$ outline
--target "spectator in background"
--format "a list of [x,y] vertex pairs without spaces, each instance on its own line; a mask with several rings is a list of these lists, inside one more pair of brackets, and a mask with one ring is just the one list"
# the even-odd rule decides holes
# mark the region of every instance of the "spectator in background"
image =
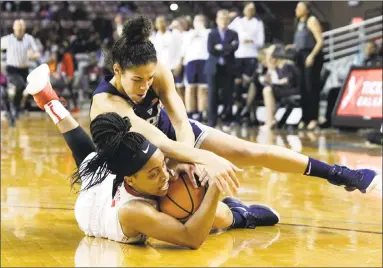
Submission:
[[235,58],[234,54],[237,49],[239,44],[238,35],[235,31],[228,29],[229,19],[229,12],[226,10],[219,10],[217,13],[216,22],[218,27],[211,30],[208,36],[208,47],[209,57],[205,65],[205,72],[208,83],[208,125],[214,128],[217,124],[217,109],[218,105],[217,101],[219,88],[223,88],[224,116],[225,130],[228,130],[232,117],[233,93],[233,88],[235,68]]
[[64,77],[66,85],[70,93],[71,98],[73,106],[71,112],[79,112],[78,104],[77,101],[77,97],[73,89],[74,69],[74,61],[72,53],[70,52],[69,43],[66,41],[64,41],[59,49],[58,60],[60,63],[60,69],[61,73]]
[[296,63],[301,73],[301,98],[303,116],[298,128],[303,129],[307,126],[308,131],[316,128],[318,124],[320,93],[321,90],[320,85],[321,71],[323,64],[323,55],[322,51],[323,43],[322,30],[321,25],[317,18],[311,14],[310,7],[308,2],[299,2],[296,7],[295,11],[296,15],[296,28],[294,38],[294,44],[287,46],[287,48],[292,47],[296,50]]
[[1,1],[1,10],[7,12],[15,12],[17,9],[15,4],[14,1]]
[[2,50],[6,50],[6,70],[8,78],[7,77],[8,82],[14,85],[16,90],[13,102],[16,114],[15,115],[16,119],[21,109],[21,101],[23,96],[23,92],[26,87],[26,79],[28,74],[29,60],[35,60],[39,59],[41,55],[34,39],[31,35],[25,33],[26,26],[24,20],[15,20],[13,26],[13,33],[5,36],[1,38],[1,46]]
[[181,25],[184,32],[188,32],[191,28],[193,23],[191,16],[181,16],[179,19]]
[[58,48],[56,45],[52,50],[50,54],[50,56],[47,62],[46,62],[50,70],[50,82],[53,88],[61,93],[65,89],[66,85],[64,78],[61,73],[58,67],[59,63],[58,58]]
[[378,47],[374,40],[368,40],[365,45],[364,52],[365,56],[364,57],[363,65],[369,67],[382,67],[382,57],[378,52]]
[[[183,102],[185,103],[185,68],[184,63],[182,59],[182,49],[177,52],[179,52],[175,61],[176,63],[176,69],[172,70],[174,77],[176,89]],[[189,30],[188,24],[187,20],[183,17],[179,17],[172,21],[171,25],[169,25],[169,29],[176,37],[178,46],[183,47],[184,40]]]
[[62,42],[64,43],[54,47],[51,52],[47,64],[50,70],[50,80],[52,87],[57,90],[61,95],[65,88],[69,90],[73,106],[72,107],[72,112],[78,112],[77,99],[73,91],[72,85],[74,73],[74,64],[73,57],[68,49],[68,45],[67,41]]
[[89,93],[92,94],[93,90],[97,87],[100,82],[101,82],[103,73],[102,68],[99,64],[99,60],[96,53],[92,53],[90,56],[90,61],[89,65],[86,70],[88,79],[88,84],[89,84],[87,88],[91,90],[90,91]]
[[[235,93],[235,97],[238,114],[239,115],[244,105],[242,103],[242,93],[247,92],[251,81],[251,78],[257,68],[258,62],[258,50],[264,46],[265,37],[263,22],[255,17],[256,10],[253,2],[246,2],[243,12],[244,17],[236,17],[229,26],[229,28],[237,32],[239,39],[239,49],[235,52],[236,64]],[[238,122],[240,120],[239,116],[235,116]]]
[[300,90],[298,87],[298,71],[292,62],[284,59],[285,55],[284,47],[281,45],[273,46],[269,52],[270,54],[268,58],[268,66],[269,70],[274,70],[277,76],[273,80],[272,78],[266,79],[265,86],[263,89],[263,94],[266,111],[266,115],[265,124],[262,128],[266,130],[272,129],[276,124],[275,117],[274,117],[276,105],[276,100],[296,94],[300,94]]
[[186,80],[185,103],[186,110],[189,118],[195,119],[201,122],[203,117],[203,112],[207,112],[207,81],[204,72],[205,63],[208,57],[207,43],[209,30],[205,28],[206,20],[203,15],[195,15],[193,23],[194,29],[192,29],[186,34],[182,51],[183,58],[181,60],[186,67]]
[[159,61],[172,71],[175,79],[175,83],[178,88],[183,81],[183,75],[180,69],[182,44],[183,37],[181,33],[176,31],[171,31],[167,29],[167,22],[165,16],[158,16],[155,21],[155,27],[157,31],[151,38],[151,41],[154,45],[157,52],[157,57]]
[[155,21],[155,25],[156,31],[155,35],[153,36],[151,40],[155,47],[157,54],[158,60],[171,70],[175,69],[174,63],[174,59],[176,47],[178,45],[177,41],[171,31],[167,30],[167,22],[165,16],[158,16]]
[[114,17],[115,27],[115,32],[113,37],[114,37],[115,42],[121,37],[124,23],[124,19],[122,14],[117,14],[115,18]]
[[251,78],[250,86],[249,87],[248,94],[245,107],[242,110],[239,115],[242,123],[249,123],[250,126],[255,126],[259,123],[256,117],[256,109],[257,109],[255,101],[257,97],[262,94],[262,91],[265,85],[260,81],[264,81],[264,77],[268,71],[267,67],[268,65],[266,59],[267,54],[269,54],[265,52],[269,51],[269,48],[264,48],[259,51],[258,58],[258,66]]

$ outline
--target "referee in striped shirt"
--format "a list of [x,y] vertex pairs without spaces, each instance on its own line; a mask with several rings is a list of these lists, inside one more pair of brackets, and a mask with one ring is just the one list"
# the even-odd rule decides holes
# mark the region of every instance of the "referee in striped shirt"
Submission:
[[24,20],[15,20],[13,27],[13,33],[5,36],[1,38],[1,49],[6,51],[6,69],[8,81],[15,86],[16,90],[13,102],[16,110],[16,117],[20,110],[20,106],[23,92],[26,87],[26,80],[28,73],[28,69],[29,65],[28,63],[29,59],[34,60],[40,58],[40,54],[37,46],[34,39],[31,35],[25,33],[26,28]]

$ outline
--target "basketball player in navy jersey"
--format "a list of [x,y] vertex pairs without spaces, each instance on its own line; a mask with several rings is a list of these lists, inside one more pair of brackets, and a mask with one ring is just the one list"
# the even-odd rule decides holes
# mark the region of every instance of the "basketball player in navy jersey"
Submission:
[[[153,45],[148,39],[151,33],[151,21],[147,18],[141,16],[128,21],[124,27],[122,36],[112,48],[110,59],[113,67],[114,76],[106,77],[94,92],[90,114],[92,121],[99,115],[108,112],[115,112],[123,116],[128,116],[132,124],[132,130],[142,134],[162,151],[166,157],[183,162],[200,164],[209,174],[206,178],[217,181],[221,191],[228,193],[235,192],[239,184],[235,172],[239,170],[231,161],[237,164],[252,166],[260,165],[277,171],[295,173],[327,179],[331,184],[343,186],[349,191],[358,190],[365,193],[373,189],[381,177],[374,171],[369,169],[353,170],[343,166],[330,165],[285,148],[273,145],[262,145],[246,141],[188,119],[184,106],[174,87],[174,82],[171,71],[165,68],[156,58],[156,52]],[[194,165],[184,165],[178,168],[185,171],[189,174],[196,171]],[[192,149],[194,146],[203,150]],[[226,53],[224,49],[220,53]],[[207,182],[202,180],[203,185]],[[161,107],[163,103],[165,110]]]
[[95,144],[59,101],[49,82],[49,69],[47,65],[42,65],[28,76],[28,83],[27,92],[33,95],[39,107],[47,112],[63,136],[72,152],[79,170],[72,177],[72,184],[81,182],[81,190],[75,205],[75,216],[80,228],[86,235],[107,238],[118,242],[129,243],[143,243],[149,237],[175,244],[192,248],[199,248],[207,238],[211,229],[249,228],[253,229],[258,226],[270,226],[279,222],[279,215],[268,207],[260,205],[246,206],[238,200],[229,197],[219,202],[220,192],[214,180],[209,182],[209,186],[199,209],[183,223],[168,215],[160,212],[157,208],[158,197],[166,195],[169,185],[169,181],[177,179],[170,175],[171,171],[167,167],[163,153],[141,134],[130,131],[131,125],[128,117],[123,118],[116,113],[105,113],[97,116],[91,123],[90,130]]

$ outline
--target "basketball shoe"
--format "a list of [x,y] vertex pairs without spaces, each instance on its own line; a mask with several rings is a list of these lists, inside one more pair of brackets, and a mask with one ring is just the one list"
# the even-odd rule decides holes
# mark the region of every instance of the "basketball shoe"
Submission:
[[269,207],[262,205],[257,204],[249,206],[244,205],[240,200],[230,197],[225,198],[221,201],[226,204],[231,209],[229,210],[235,211],[241,214],[246,220],[246,224],[245,228],[253,229],[258,226],[270,226],[274,225],[278,223],[280,219],[278,213]]
[[26,89],[29,94],[32,95],[36,103],[40,109],[45,110],[46,108],[44,106],[53,100],[59,100],[57,93],[53,89],[50,83],[50,79],[49,78],[50,72],[49,68],[47,64],[42,64],[31,72],[27,77],[28,85]]
[[381,179],[381,176],[374,171],[369,169],[359,169],[353,170],[348,168],[344,166],[334,165],[329,172],[328,181],[332,184],[339,186],[344,185],[347,191],[353,191],[357,189],[363,193],[367,193],[374,189],[375,187]]

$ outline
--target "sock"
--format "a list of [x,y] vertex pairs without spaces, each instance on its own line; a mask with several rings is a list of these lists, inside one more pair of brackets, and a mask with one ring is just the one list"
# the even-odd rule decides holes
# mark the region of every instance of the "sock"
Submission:
[[322,178],[327,179],[329,171],[332,166],[329,165],[323,162],[309,157],[309,161],[305,171],[303,175],[310,176],[318,177]]
[[54,124],[56,124],[62,120],[69,115],[70,115],[67,109],[62,105],[60,101],[56,100],[53,100],[44,105],[44,108],[45,110],[51,118],[53,120]]
[[[246,219],[242,212],[241,208],[237,208],[235,209],[229,209],[232,211],[233,215],[233,222],[230,228],[245,228],[246,226]],[[245,210],[244,207],[243,209]]]

